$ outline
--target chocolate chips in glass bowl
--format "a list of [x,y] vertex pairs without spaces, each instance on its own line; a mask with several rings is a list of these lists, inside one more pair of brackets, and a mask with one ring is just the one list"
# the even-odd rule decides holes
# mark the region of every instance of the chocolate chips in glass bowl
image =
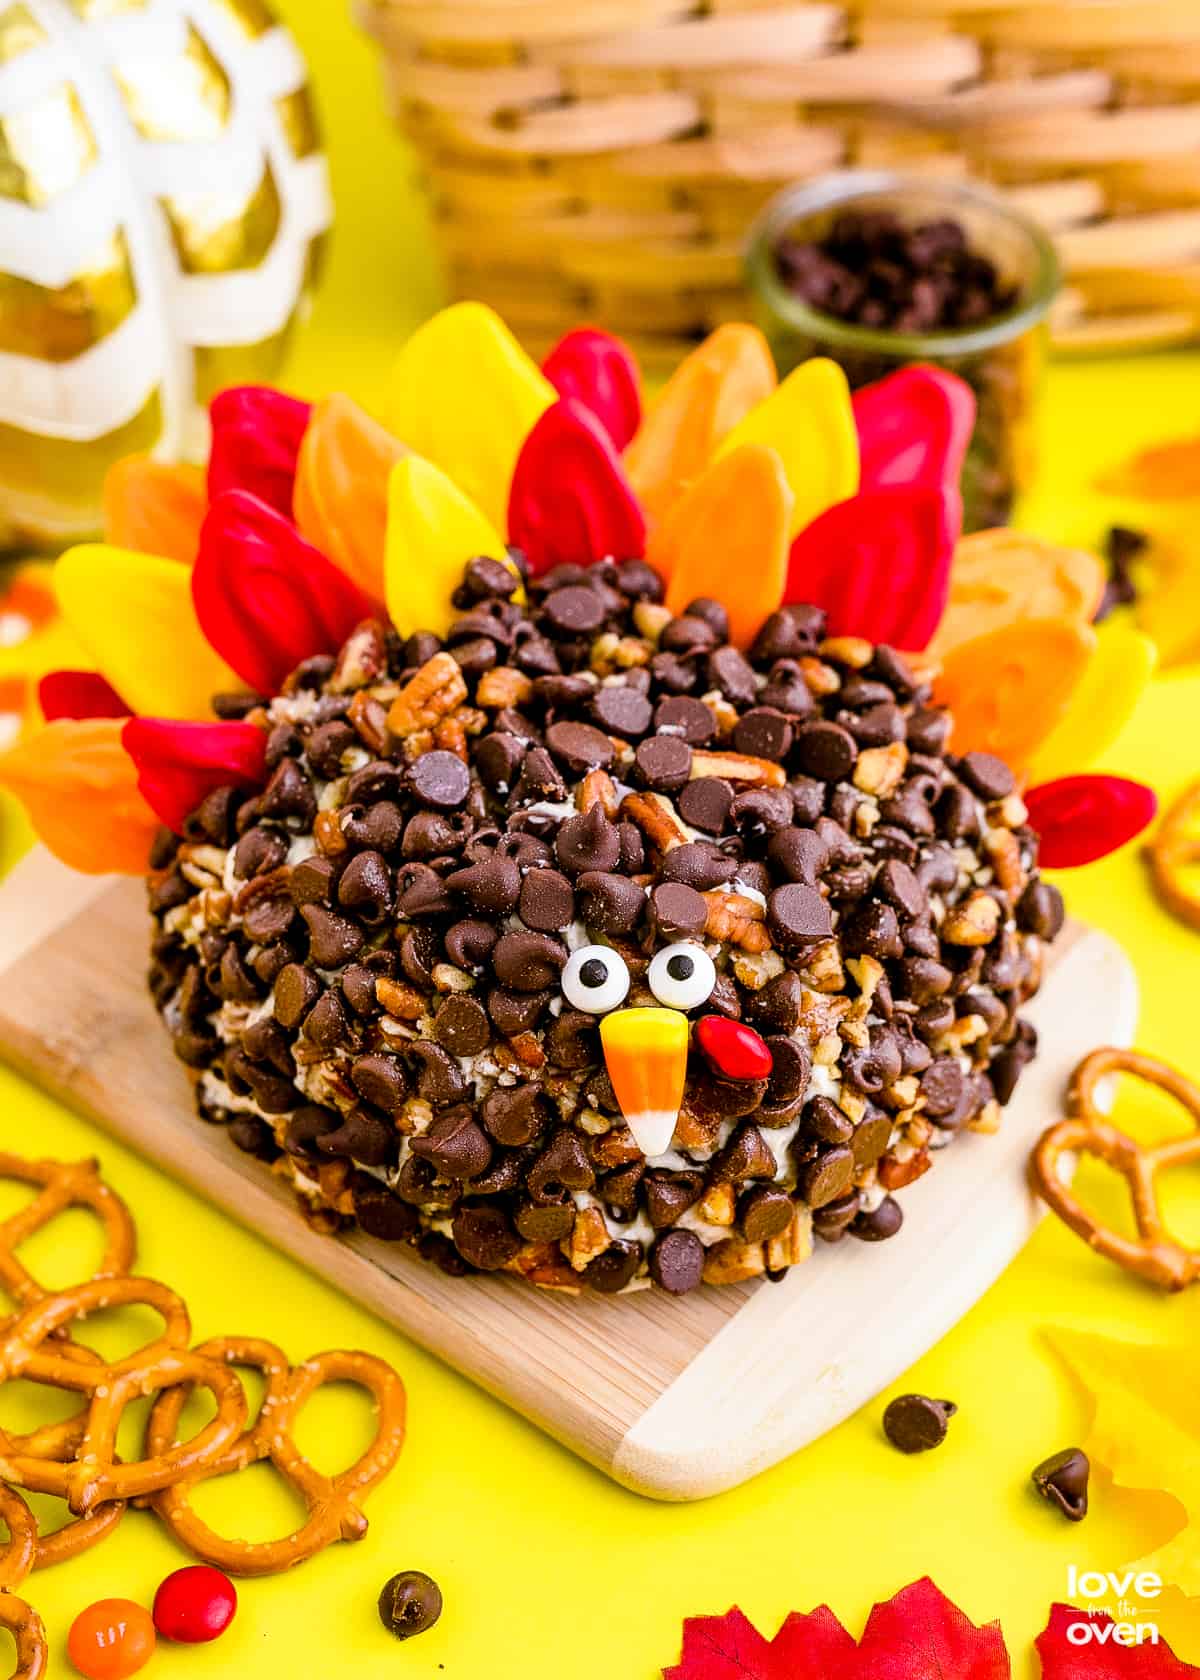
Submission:
[[[900,1229],[902,1192],[962,1130],[993,1131],[1037,1040],[1020,1015],[1063,917],[1060,896],[1036,874],[1036,845],[1010,771],[985,753],[954,757],[925,679],[894,650],[827,636],[819,610],[789,606],[770,616],[749,650],[728,645],[725,610],[709,599],[669,612],[658,575],[641,561],[564,568],[528,580],[522,606],[507,568],[479,559],[465,569],[461,614],[444,639],[364,623],[334,659],[308,662],[249,716],[271,736],[264,788],[208,797],[180,841],[164,836],[149,889],[154,925],[150,985],[206,1120],[292,1185],[315,1226],[408,1244],[453,1275],[500,1270],[547,1288],[608,1293],[778,1277],[820,1243],[887,1240]],[[692,1035],[684,1100],[669,1148],[647,1160],[622,1116],[585,986],[608,984],[611,969],[628,977],[611,993],[617,1008],[669,1002],[689,1016],[745,1023],[771,1050],[771,1076],[722,1068]],[[594,973],[572,979],[571,956],[584,945],[602,948]]]

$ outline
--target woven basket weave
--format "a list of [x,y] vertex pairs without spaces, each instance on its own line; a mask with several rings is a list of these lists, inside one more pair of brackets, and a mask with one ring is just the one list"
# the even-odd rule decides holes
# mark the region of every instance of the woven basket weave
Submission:
[[358,0],[360,19],[381,45],[392,108],[424,163],[452,290],[493,303],[536,351],[582,318],[620,330],[652,363],[675,360],[683,344],[722,321],[745,315],[741,245],[751,216],[781,185],[846,163],[988,179],[1054,231],[1069,282],[1056,310],[1055,339],[1065,349],[1147,346],[1200,339],[1200,0],[859,0],[848,7],[769,0],[452,0]]

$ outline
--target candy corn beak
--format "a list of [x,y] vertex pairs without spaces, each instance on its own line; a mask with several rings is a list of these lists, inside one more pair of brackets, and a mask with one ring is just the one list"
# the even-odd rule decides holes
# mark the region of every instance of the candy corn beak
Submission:
[[647,1158],[656,1158],[669,1148],[679,1114],[685,1085],[689,1034],[688,1017],[676,1010],[650,1007],[620,1010],[603,1017],[600,1030],[608,1073],[621,1110],[639,1148]]

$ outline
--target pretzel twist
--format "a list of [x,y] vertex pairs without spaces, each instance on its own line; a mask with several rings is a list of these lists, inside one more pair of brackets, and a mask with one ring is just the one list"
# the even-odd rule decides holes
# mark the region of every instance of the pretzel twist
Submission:
[[43,1622],[37,1612],[23,1600],[6,1590],[0,1592],[0,1625],[9,1631],[16,1645],[17,1665],[10,1680],[40,1680],[47,1674],[48,1648]]
[[71,1163],[26,1159],[0,1151],[0,1178],[40,1186],[39,1194],[0,1225],[0,1285],[21,1309],[33,1304],[49,1293],[18,1258],[16,1251],[21,1244],[69,1208],[89,1208],[104,1229],[105,1246],[95,1277],[106,1278],[128,1274],[136,1253],[136,1231],[126,1203],[99,1177],[99,1163],[94,1159]]
[[1167,811],[1145,851],[1154,889],[1164,908],[1188,925],[1200,931],[1200,888],[1189,883],[1188,871],[1200,863],[1200,781],[1190,785]]
[[15,1490],[0,1483],[0,1517],[8,1531],[8,1540],[0,1550],[0,1593],[20,1586],[35,1566],[38,1536],[36,1520],[28,1505]]
[[[1165,1225],[1159,1203],[1157,1177],[1164,1169],[1200,1161],[1200,1088],[1168,1064],[1134,1050],[1101,1048],[1088,1055],[1077,1067],[1070,1082],[1066,1102],[1067,1118],[1048,1129],[1035,1146],[1030,1164],[1034,1188],[1060,1218],[1094,1250],[1159,1287],[1178,1291],[1200,1278],[1200,1252],[1175,1240]],[[1098,1110],[1094,1096],[1099,1081],[1115,1073],[1128,1073],[1158,1088],[1178,1102],[1191,1117],[1198,1130],[1153,1146],[1142,1145],[1110,1123]],[[1061,1168],[1064,1155],[1090,1153],[1118,1172],[1129,1185],[1137,1236],[1134,1240],[1104,1224],[1082,1203],[1064,1179]]]
[[[0,1477],[30,1490],[63,1496],[74,1515],[88,1517],[106,1502],[155,1492],[181,1477],[203,1469],[229,1445],[246,1425],[246,1398],[235,1373],[226,1366],[189,1351],[190,1322],[184,1302],[164,1285],[145,1278],[96,1279],[32,1304],[0,1331],[0,1383],[19,1377],[78,1392],[88,1397],[83,1428],[72,1457],[66,1457],[66,1439],[59,1433],[60,1457],[46,1457],[0,1438]],[[134,1400],[181,1383],[206,1387],[216,1399],[217,1416],[190,1440],[157,1457],[132,1463],[117,1462],[115,1439],[125,1408]],[[132,1304],[151,1306],[163,1320],[163,1334],[116,1362],[79,1358],[79,1349],[54,1343],[55,1334],[93,1311]],[[38,1432],[43,1452],[52,1430]]]
[[[150,1504],[180,1542],[202,1560],[237,1576],[268,1575],[288,1569],[338,1540],[360,1540],[369,1526],[360,1504],[395,1464],[405,1439],[405,1392],[399,1376],[385,1363],[363,1352],[325,1352],[291,1368],[280,1349],[258,1339],[226,1337],[203,1343],[195,1352],[207,1359],[258,1370],[266,1377],[266,1389],[257,1420],[234,1442],[201,1469],[157,1493]],[[189,1498],[196,1483],[267,1460],[300,1495],[308,1513],[305,1523],[286,1537],[262,1543],[221,1537],[196,1515]],[[316,1390],[329,1382],[349,1382],[367,1390],[376,1402],[378,1421],[374,1441],[353,1465],[332,1477],[318,1471],[300,1451],[292,1433],[300,1412]],[[175,1386],[160,1395],[152,1410],[147,1427],[146,1452],[155,1459],[169,1452],[187,1392]]]

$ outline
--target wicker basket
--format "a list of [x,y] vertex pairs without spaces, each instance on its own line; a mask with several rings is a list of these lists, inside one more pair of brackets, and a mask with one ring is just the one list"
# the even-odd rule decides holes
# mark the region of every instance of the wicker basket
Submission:
[[536,350],[585,317],[621,331],[654,364],[721,321],[745,314],[741,242],[755,210],[783,184],[846,163],[988,178],[1054,231],[1068,277],[1054,327],[1060,347],[1079,350],[1179,343],[1200,337],[1200,0],[859,0],[849,8],[775,0],[575,0],[359,0],[360,19],[383,47],[387,88],[398,120],[424,160],[452,290],[492,302]]

